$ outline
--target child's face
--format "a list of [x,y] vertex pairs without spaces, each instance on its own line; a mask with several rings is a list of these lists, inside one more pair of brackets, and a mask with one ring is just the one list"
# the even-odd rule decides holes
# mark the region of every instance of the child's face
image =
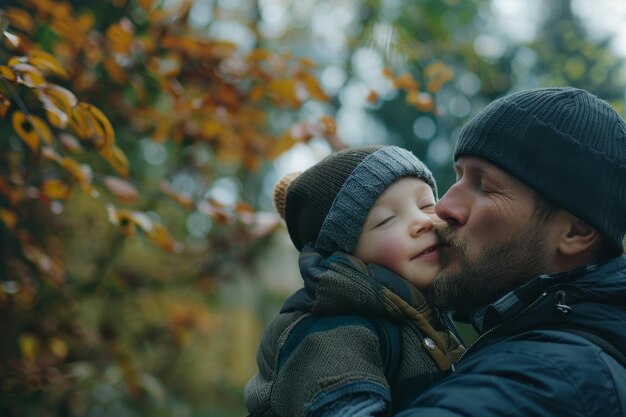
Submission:
[[434,233],[434,224],[438,219],[434,212],[435,200],[432,190],[424,181],[413,177],[405,177],[392,184],[381,194],[368,214],[353,254],[367,263],[375,263],[390,269],[419,288],[423,289],[429,286],[439,270],[438,236]]

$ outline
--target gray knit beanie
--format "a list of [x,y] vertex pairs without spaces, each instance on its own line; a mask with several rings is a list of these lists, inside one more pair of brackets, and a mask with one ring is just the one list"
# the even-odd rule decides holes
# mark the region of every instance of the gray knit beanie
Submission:
[[464,155],[471,155],[483,158],[497,165],[535,190],[549,201],[577,216],[596,228],[609,241],[616,255],[623,253],[622,241],[626,232],[626,123],[609,104],[584,90],[572,88],[544,88],[518,92],[494,101],[473,118],[462,130],[454,155],[455,160]]
[[387,187],[402,177],[414,176],[423,180],[431,187],[436,199],[437,193],[435,181],[431,173],[423,163],[409,151],[395,146],[369,146],[349,149],[332,154],[302,173],[291,173],[279,180],[274,189],[274,204],[280,215],[284,218],[292,241],[299,251],[307,243],[312,243],[315,249],[328,255],[337,249],[351,254],[355,247],[363,224],[372,206]]

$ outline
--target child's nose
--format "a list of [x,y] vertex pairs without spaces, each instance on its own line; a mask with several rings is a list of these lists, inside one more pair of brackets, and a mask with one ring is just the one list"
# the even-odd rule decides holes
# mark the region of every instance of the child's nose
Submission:
[[411,224],[410,229],[411,234],[413,237],[417,237],[426,232],[434,229],[434,223],[432,219],[428,216],[423,213],[419,213],[419,215],[414,218]]

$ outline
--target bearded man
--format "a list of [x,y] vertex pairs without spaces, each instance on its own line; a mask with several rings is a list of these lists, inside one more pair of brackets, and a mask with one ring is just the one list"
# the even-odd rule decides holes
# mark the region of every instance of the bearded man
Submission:
[[571,88],[550,88],[522,91],[492,102],[463,128],[454,155],[457,180],[437,204],[436,213],[445,222],[439,228],[443,243],[440,249],[441,270],[430,290],[430,299],[444,309],[456,311],[470,317],[480,336],[457,363],[455,372],[414,401],[413,405],[398,416],[617,416],[626,417],[626,263],[622,244],[626,230],[626,123],[607,103],[583,90]]

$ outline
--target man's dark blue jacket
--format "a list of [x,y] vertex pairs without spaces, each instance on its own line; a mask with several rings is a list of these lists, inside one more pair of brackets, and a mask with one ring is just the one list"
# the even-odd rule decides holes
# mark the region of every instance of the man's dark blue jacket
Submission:
[[456,365],[456,370],[439,384],[418,397],[410,408],[400,413],[397,417],[420,416],[438,417],[569,416],[626,417],[626,369],[597,345],[578,335],[563,331],[564,328],[580,328],[594,333],[609,342],[624,354],[626,350],[626,255],[599,265],[593,265],[568,273],[538,277],[480,311],[474,318],[474,325],[481,335]]

